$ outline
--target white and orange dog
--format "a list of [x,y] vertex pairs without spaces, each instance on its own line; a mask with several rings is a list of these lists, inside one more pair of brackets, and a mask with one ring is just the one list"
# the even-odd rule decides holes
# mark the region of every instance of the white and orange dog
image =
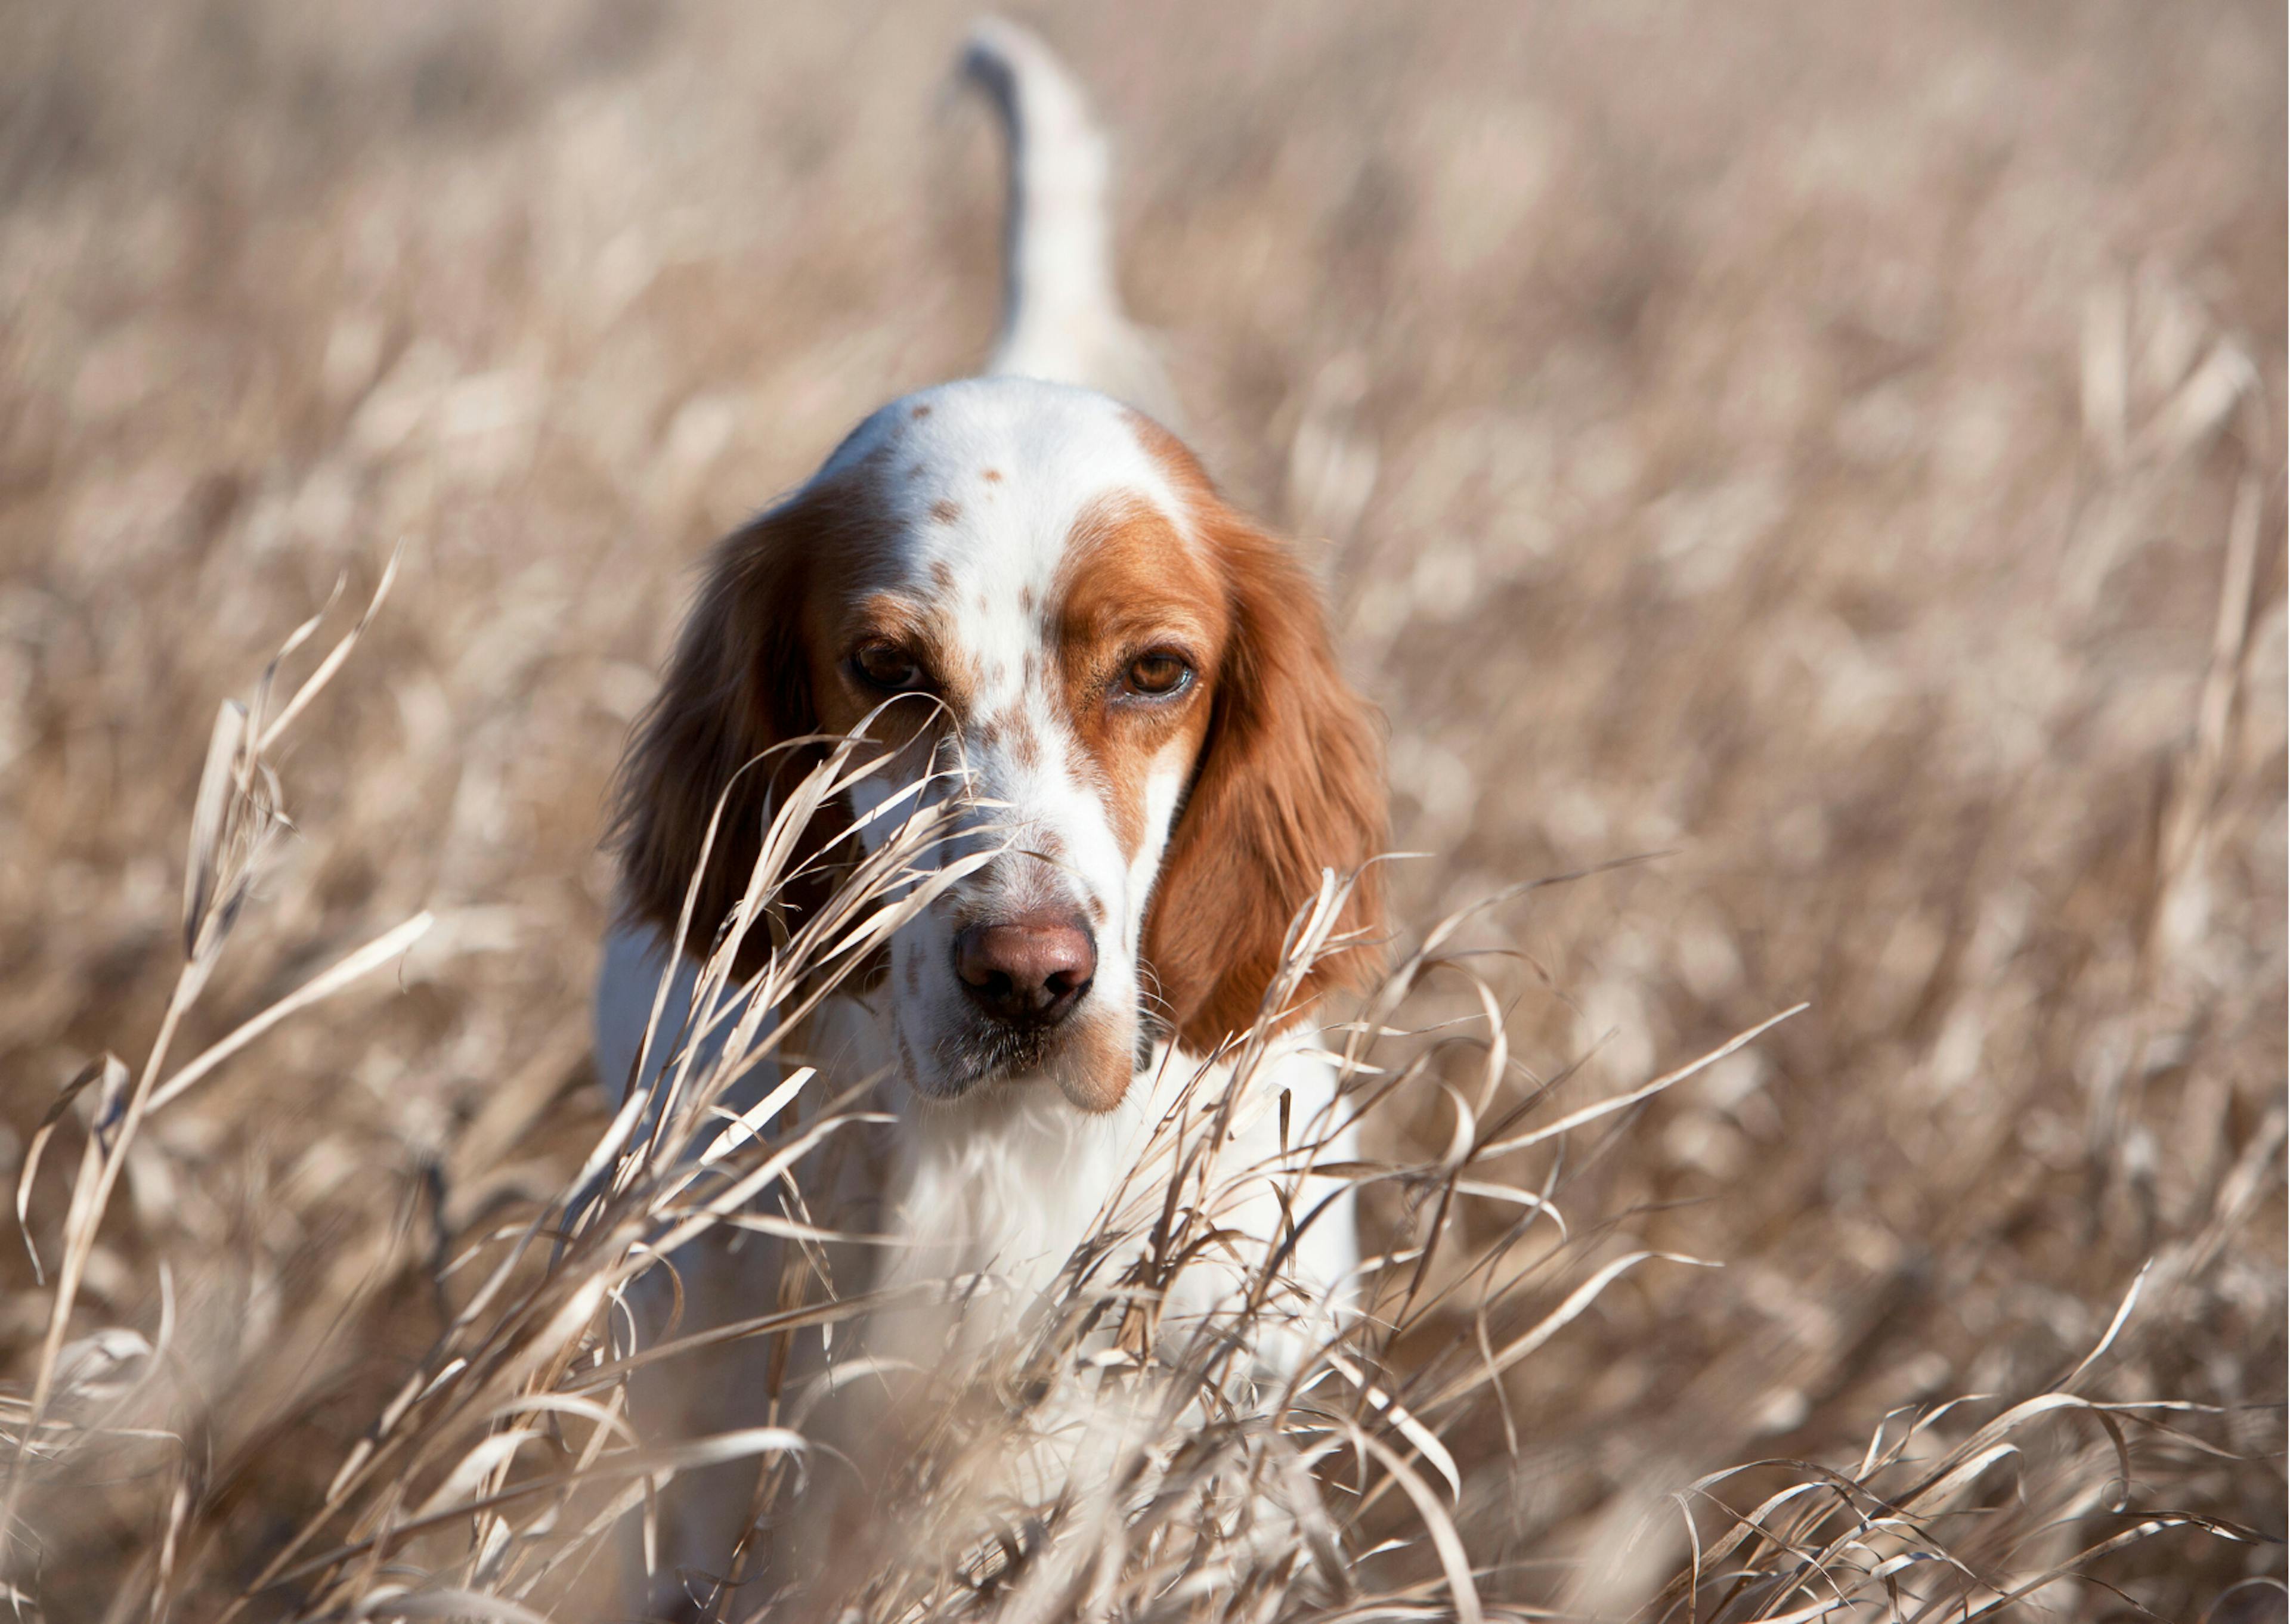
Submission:
[[[663,979],[673,1034],[719,924],[746,888],[774,798],[819,748],[789,743],[860,729],[891,762],[853,795],[858,841],[884,838],[868,815],[922,776],[967,806],[936,847],[945,863],[990,839],[995,854],[895,932],[880,972],[829,1001],[808,1051],[852,1077],[877,1074],[887,1143],[877,1205],[885,1225],[925,1243],[933,1272],[993,1271],[1025,1295],[1051,1283],[1136,1166],[1157,1121],[1266,1003],[1292,919],[1332,872],[1359,872],[1381,849],[1386,812],[1377,725],[1339,672],[1312,579],[1288,549],[1225,503],[1184,445],[1133,402],[1162,407],[1166,384],[1117,302],[1109,263],[1105,147],[1074,84],[1032,36],[994,23],[974,36],[965,65],[1002,108],[1012,146],[1006,324],[989,373],[899,398],[858,426],[802,487],[718,546],[621,780],[621,914],[605,945],[596,1004],[598,1072],[614,1095],[654,1083],[660,1063],[638,1059]],[[1365,877],[1345,902],[1346,949],[1321,961],[1277,1012],[1281,1037],[1249,1086],[1299,1122],[1332,1116],[1336,1074],[1309,1020],[1316,994],[1370,965],[1374,891]],[[1349,1209],[1321,1215],[1295,1252],[1297,1272],[1336,1292],[1358,1264]],[[1269,1193],[1218,1217],[1224,1229],[1268,1249],[1281,1238],[1282,1207]],[[1232,1112],[1244,1150],[1277,1156],[1270,1114]],[[718,1393],[685,1404],[735,1424],[741,1396]],[[678,1554],[720,1572],[725,1551]],[[693,894],[688,939],[672,940]]]

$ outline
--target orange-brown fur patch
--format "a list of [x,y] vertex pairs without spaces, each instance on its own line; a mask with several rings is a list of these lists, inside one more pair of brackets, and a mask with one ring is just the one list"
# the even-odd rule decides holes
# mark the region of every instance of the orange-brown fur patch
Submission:
[[1133,1052],[1117,1036],[1112,1021],[1101,1019],[1088,1021],[1077,1035],[1077,1052],[1072,1058],[1065,1089],[1068,1097],[1079,1109],[1097,1115],[1118,1107],[1130,1086],[1133,1070]]
[[1219,576],[1231,628],[1212,682],[1209,730],[1155,891],[1144,948],[1173,1023],[1188,1047],[1204,1053],[1252,1021],[1277,972],[1289,920],[1317,889],[1323,868],[1360,874],[1338,926],[1359,944],[1324,959],[1305,980],[1301,997],[1365,978],[1375,962],[1381,924],[1380,876],[1367,864],[1387,840],[1386,787],[1377,717],[1342,679],[1312,580],[1284,546],[1230,509],[1175,437],[1141,416],[1132,419],[1147,447],[1187,499],[1195,533]]
[[[829,732],[853,732],[886,697],[852,676],[847,655],[864,642],[887,642],[908,651],[927,676],[930,689],[954,715],[960,715],[978,685],[978,675],[943,605],[895,592],[877,591],[850,598],[830,588],[813,592],[804,607],[821,725]],[[944,712],[918,698],[895,704],[876,723],[871,736],[894,745],[904,745]]]
[[[1125,495],[1095,502],[1075,521],[1053,591],[1056,681],[1085,757],[1090,764],[1125,856],[1133,857],[1143,842],[1146,792],[1152,763],[1175,743],[1192,756],[1208,725],[1214,674],[1228,626],[1217,579],[1167,518],[1141,499]],[[1135,658],[1156,649],[1181,653],[1198,674],[1191,691],[1166,701],[1117,698],[1120,681]]]
[[[798,741],[821,730],[821,667],[814,655],[828,604],[844,588],[877,574],[890,537],[850,482],[835,482],[808,491],[725,538],[715,549],[656,698],[641,720],[618,784],[614,836],[622,856],[627,903],[640,918],[671,931],[696,880],[688,948],[703,954],[748,884],[777,794],[791,789],[821,756],[820,746]],[[796,929],[823,900],[829,876],[814,860],[849,835],[839,817],[821,814],[804,836],[798,861],[816,874],[789,887],[774,903]],[[769,948],[769,932],[751,931],[741,957],[742,973],[755,968]]]
[[958,504],[949,499],[940,499],[932,505],[930,511],[931,516],[940,524],[951,524],[960,519],[962,509]]
[[[723,812],[698,887],[686,947],[704,955],[749,879],[775,793],[791,789],[824,753],[807,735],[853,732],[886,698],[853,676],[848,657],[863,641],[893,641],[917,658],[948,708],[959,711],[977,681],[940,605],[881,588],[894,534],[860,480],[839,480],[813,487],[718,543],[655,700],[640,723],[618,787],[615,829],[631,909],[664,930],[676,924],[720,804]],[[811,860],[849,837],[841,806],[820,813],[804,836],[800,863],[821,871],[789,887],[779,902],[796,928],[822,902],[833,876]],[[893,750],[939,732],[946,712],[925,696],[893,701],[876,721],[870,735]],[[771,933],[757,928],[742,946],[741,972],[758,968]]]

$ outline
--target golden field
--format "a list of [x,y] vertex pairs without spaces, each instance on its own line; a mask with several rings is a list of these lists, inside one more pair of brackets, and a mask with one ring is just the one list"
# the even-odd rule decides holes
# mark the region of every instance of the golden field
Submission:
[[[1389,716],[1402,942],[1492,897],[1464,929],[1510,1045],[1504,1101],[1570,1110],[1621,1093],[1801,1002],[1811,1006],[1704,1073],[1491,1173],[1561,1197],[1583,1268],[1637,1244],[1722,1264],[1634,1269],[1446,1431],[1462,1483],[1450,1508],[1489,1605],[1629,1617],[1691,1554],[1670,1496],[1707,1471],[1773,1460],[1710,1492],[1739,1512],[1817,1468],[1850,1473],[1888,1412],[1982,1394],[1932,1428],[1947,1446],[2078,1369],[2148,1265],[2134,1308],[2077,1392],[2136,1409],[2038,1417],[1932,1532],[1989,1600],[2160,1513],[2186,1515],[2009,1604],[2046,1618],[2279,1619],[2285,1510],[2285,20],[2279,6],[1540,7],[1166,4],[1038,13],[1117,133],[1125,291],[1165,342],[1193,440],[1226,488],[1319,562],[1350,675]],[[338,1467],[468,1297],[451,1259],[556,1197],[605,1123],[587,1066],[586,996],[612,886],[601,841],[609,779],[708,542],[797,480],[881,400],[976,364],[996,315],[999,164],[986,120],[950,80],[965,9],[590,1],[551,8],[99,0],[0,9],[0,1160],[12,1186],[59,1091],[107,1050],[141,1069],[184,967],[185,852],[215,713],[347,580],[317,636],[285,660],[282,698],[351,623],[396,548],[397,577],[357,648],[270,756],[285,819],[172,1049],[176,1065],[414,914],[436,919],[411,952],[280,1023],[148,1118],[85,1241],[73,1311],[50,1336],[70,1193],[101,1163],[100,1084],[67,1108],[28,1190],[26,1250],[0,1252],[1,1444],[15,1475],[0,1574],[44,1619],[142,1617],[155,1574],[180,1619],[215,1617],[317,1509]],[[63,1339],[84,1353],[49,1408],[135,1388],[166,1448],[24,1439],[27,1400]],[[1436,1151],[1485,1060],[1484,1025],[1383,1113],[1384,1154]],[[1469,988],[1433,978],[1409,1004],[1414,1027],[1479,1019]],[[1464,1206],[1459,1259],[1497,1246],[1511,1215]],[[301,1616],[316,1579],[260,1588],[244,1617]],[[1874,1580],[1833,1617],[1918,1616]],[[1401,1367],[1451,1332],[1434,1319],[1396,1345]],[[1263,1617],[1329,1610],[1300,1588]]]

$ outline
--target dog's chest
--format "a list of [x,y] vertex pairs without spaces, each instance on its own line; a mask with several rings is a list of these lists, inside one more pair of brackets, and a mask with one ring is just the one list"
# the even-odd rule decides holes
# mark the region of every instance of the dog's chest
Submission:
[[[1223,1114],[1223,1139],[1207,1154],[1231,1070],[1162,1053],[1113,1111],[1084,1114],[1050,1087],[1001,1088],[949,1104],[918,1100],[895,1083],[884,1084],[877,1139],[838,1193],[868,1209],[870,1228],[889,1243],[877,1252],[876,1283],[886,1285],[985,1276],[991,1291],[973,1300],[973,1332],[1005,1329],[1049,1292],[1087,1244],[1094,1286],[1112,1286],[1151,1245],[1181,1162],[1187,1169],[1175,1204],[1242,1246],[1276,1244],[1287,1211],[1335,1195],[1338,1207],[1301,1238],[1290,1265],[1318,1292],[1342,1292],[1357,1256],[1349,1191],[1335,1180],[1311,1177],[1285,1202],[1276,1191],[1308,1128],[1325,1135],[1336,1107],[1333,1065],[1308,1034],[1277,1039]],[[824,1030],[845,1075],[890,1042],[866,1005],[853,999],[833,1012]],[[1238,1284],[1231,1262],[1189,1268],[1168,1295],[1171,1307],[1198,1313]],[[1314,1159],[1337,1162],[1354,1155],[1354,1133],[1341,1129]]]
[[[843,1182],[840,1197],[872,1207],[877,1231],[891,1240],[879,1275],[885,1283],[989,1275],[1015,1296],[1031,1298],[1049,1286],[1073,1252],[1097,1228],[1125,1189],[1138,1184],[1161,1110],[1149,1078],[1141,1077],[1130,1096],[1111,1112],[1082,1113],[1048,1086],[997,1087],[951,1103],[919,1100],[895,1080],[880,1084],[877,1104],[884,1116],[869,1155]],[[844,1076],[885,1069],[893,1044],[879,1014],[857,1000],[837,1000],[822,1012],[821,1044]]]

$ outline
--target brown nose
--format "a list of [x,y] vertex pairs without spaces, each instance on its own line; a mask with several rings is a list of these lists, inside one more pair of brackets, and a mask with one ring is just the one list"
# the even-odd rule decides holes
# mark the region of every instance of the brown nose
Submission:
[[955,941],[956,971],[971,1001],[989,1016],[1008,1024],[1042,1028],[1063,1020],[1091,986],[1096,962],[1093,940],[1079,918],[1033,915],[992,924],[974,924],[960,932]]

